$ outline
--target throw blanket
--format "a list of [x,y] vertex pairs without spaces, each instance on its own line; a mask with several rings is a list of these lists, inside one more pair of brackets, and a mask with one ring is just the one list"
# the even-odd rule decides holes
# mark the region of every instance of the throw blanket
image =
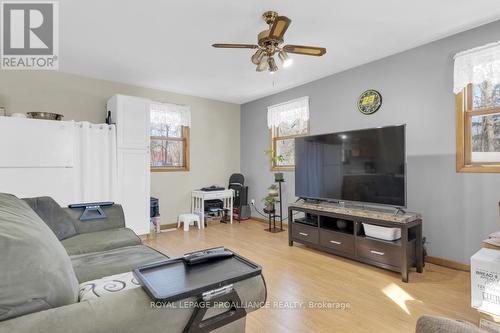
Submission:
[[128,273],[123,273],[85,282],[79,285],[79,302],[94,298],[102,297],[111,294],[135,288],[141,287],[141,286],[133,274],[133,272],[126,272]]

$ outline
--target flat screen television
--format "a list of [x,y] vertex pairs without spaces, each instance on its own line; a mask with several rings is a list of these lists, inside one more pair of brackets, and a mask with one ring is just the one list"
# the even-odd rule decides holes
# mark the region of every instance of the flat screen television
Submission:
[[365,129],[295,138],[295,193],[297,197],[333,201],[346,201],[385,205],[397,207],[406,207],[406,146],[405,125],[398,125],[379,128]]

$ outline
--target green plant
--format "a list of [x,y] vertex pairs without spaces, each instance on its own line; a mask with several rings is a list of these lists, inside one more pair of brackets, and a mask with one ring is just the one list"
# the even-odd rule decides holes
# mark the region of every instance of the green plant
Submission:
[[276,155],[274,150],[272,149],[268,149],[270,150],[265,151],[266,155],[268,155],[270,159],[271,163],[276,164],[276,165],[282,162],[284,162],[285,159],[283,155]]
[[[275,184],[271,184],[268,188],[269,192],[267,196],[262,200],[265,204],[265,211],[270,212],[274,212],[274,207],[277,202],[277,196],[278,186]],[[276,155],[274,149],[270,149],[264,152],[267,154],[270,159],[271,163],[274,166],[278,165],[285,160],[284,156],[280,155]],[[283,181],[283,173],[279,172],[278,173],[274,173],[275,177],[275,181]]]
[[277,200],[275,196],[271,196],[270,195],[266,196],[263,200],[263,202],[267,205],[274,205],[277,201]]
[[264,212],[268,213],[272,213],[274,210],[275,205],[277,201],[276,197],[268,195],[263,199],[264,205],[265,203]]
[[274,184],[271,184],[268,188],[268,190],[278,190],[278,185]]

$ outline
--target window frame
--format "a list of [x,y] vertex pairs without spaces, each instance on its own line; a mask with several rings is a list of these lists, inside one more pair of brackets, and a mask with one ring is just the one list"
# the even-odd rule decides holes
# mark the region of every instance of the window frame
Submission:
[[[190,128],[186,126],[181,126],[181,137],[174,137],[152,136],[150,132],[150,140],[156,140],[175,141],[183,143],[183,166],[150,166],[151,172],[177,172],[190,171],[190,167],[189,163],[190,163],[189,155],[190,135]],[[151,156],[150,161],[151,163]]]
[[277,165],[275,158],[277,150],[276,151],[277,141],[293,139],[300,137],[307,136],[310,130],[310,120],[307,120],[307,128],[306,133],[293,135],[281,136],[279,134],[279,126],[274,126],[269,130],[270,136],[270,143],[272,154],[270,170],[273,171],[295,171],[295,165]]
[[490,162],[476,163],[472,162],[472,138],[471,134],[472,126],[472,116],[481,116],[500,113],[500,107],[494,107],[478,109],[477,110],[473,109],[473,84],[469,83],[463,90],[456,95],[456,168],[457,172],[472,173],[500,173],[500,161],[496,162]]

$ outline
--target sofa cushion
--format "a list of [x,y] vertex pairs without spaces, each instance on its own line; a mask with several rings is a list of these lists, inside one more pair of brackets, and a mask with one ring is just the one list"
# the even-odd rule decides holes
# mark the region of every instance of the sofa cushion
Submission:
[[139,245],[142,243],[140,238],[131,230],[127,228],[118,228],[116,229],[112,229],[81,234],[63,240],[62,243],[69,255],[75,255],[93,252],[100,252],[128,246]]
[[49,227],[55,234],[59,240],[62,240],[77,234],[73,219],[66,211],[64,211],[56,201],[50,197],[37,197],[33,198],[23,198],[28,204]]
[[144,245],[135,245],[102,252],[96,252],[71,256],[71,260],[78,280],[80,283],[120,273],[131,271],[135,268],[142,265],[157,261],[168,259],[168,257]]
[[26,202],[12,195],[0,193],[0,321],[26,314],[74,303],[78,300],[78,282],[74,273],[71,261],[64,248],[55,235]]

